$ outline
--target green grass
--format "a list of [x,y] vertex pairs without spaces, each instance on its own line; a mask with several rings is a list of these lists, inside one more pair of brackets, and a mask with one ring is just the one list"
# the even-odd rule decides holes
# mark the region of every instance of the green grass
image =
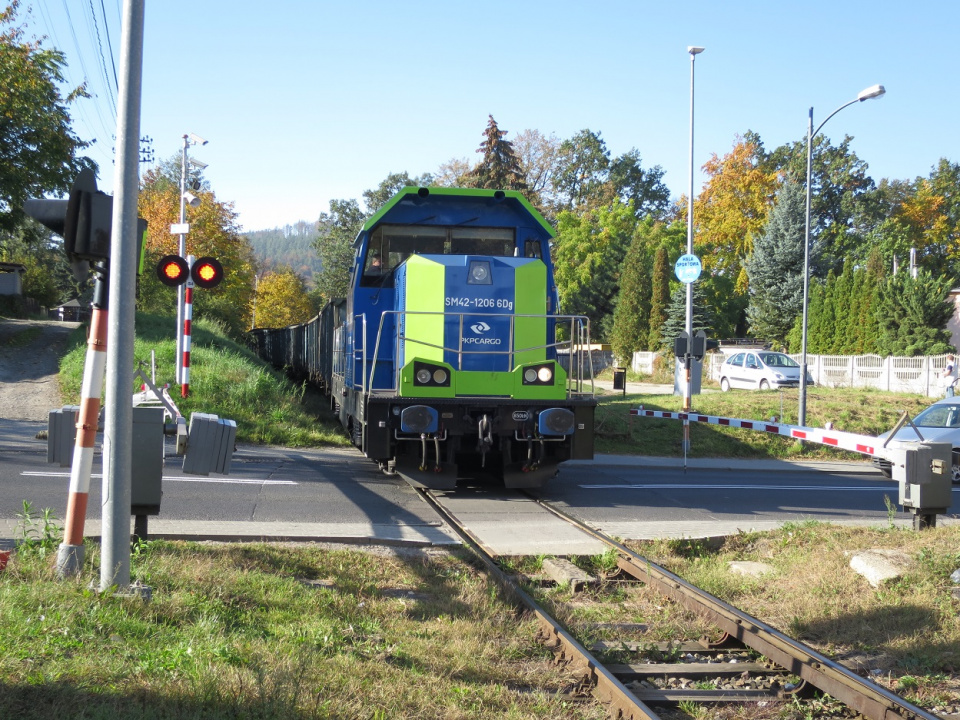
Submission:
[[[171,395],[181,412],[188,420],[192,412],[212,413],[237,421],[237,439],[242,442],[280,445],[290,447],[306,447],[327,445],[346,446],[349,441],[323,399],[303,386],[296,387],[281,373],[265,365],[246,347],[230,339],[220,325],[200,319],[192,327],[190,390],[188,399],[180,397],[179,386],[174,385],[176,345],[174,330],[176,323],[172,317],[138,314],[136,320],[135,359],[149,376],[152,351],[155,357],[158,384],[171,383]],[[61,361],[60,383],[65,402],[76,404],[80,401],[86,348],[85,329],[81,327],[75,335],[75,346]],[[140,389],[138,382],[131,387],[131,394]]]
[[[677,412],[682,409],[682,397],[670,395],[621,394],[608,391],[601,395],[596,414],[596,452],[665,456],[682,456],[682,425],[680,421],[633,417],[628,413],[632,407]],[[933,399],[913,394],[893,393],[861,388],[832,388],[812,387],[807,391],[807,426],[823,427],[830,421],[836,430],[875,436],[892,428],[902,412],[907,411],[911,417],[930,404]],[[775,458],[780,459],[863,459],[859,454],[839,452],[824,446],[799,442],[766,433],[694,422],[690,424],[691,457]],[[710,392],[694,396],[692,402],[693,410],[701,414],[755,420],[769,421],[773,418],[788,424],[797,423],[798,389],[791,390]]]
[[498,599],[486,577],[456,553],[383,555],[278,545],[221,545],[152,541],[137,548],[132,559],[133,576],[154,590],[150,602],[90,590],[100,560],[97,545],[90,545],[82,573],[75,581],[55,581],[50,562],[55,545],[24,543],[0,577],[0,717],[25,719],[54,717],[193,719],[198,718],[553,718],[603,718],[600,706],[572,704],[561,695],[570,687],[568,675],[536,641],[536,623]]

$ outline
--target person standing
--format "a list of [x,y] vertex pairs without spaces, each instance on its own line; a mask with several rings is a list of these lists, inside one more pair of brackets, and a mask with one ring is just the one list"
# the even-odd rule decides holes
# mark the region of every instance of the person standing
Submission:
[[955,356],[952,354],[948,354],[946,364],[941,374],[941,385],[945,390],[945,397],[953,397],[955,394],[954,388],[957,378],[955,371]]

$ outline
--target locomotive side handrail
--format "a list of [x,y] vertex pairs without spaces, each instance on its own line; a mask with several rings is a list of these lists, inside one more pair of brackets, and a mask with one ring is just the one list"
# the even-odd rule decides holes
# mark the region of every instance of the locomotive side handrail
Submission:
[[[589,320],[586,316],[570,315],[510,314],[510,339],[508,350],[468,350],[463,348],[463,335],[464,317],[486,317],[502,319],[505,315],[494,313],[449,313],[434,311],[408,311],[392,310],[384,311],[381,315],[369,369],[365,352],[363,359],[363,392],[376,390],[398,392],[401,368],[396,367],[392,374],[393,386],[374,388],[375,369],[380,358],[380,347],[384,332],[385,321],[388,316],[424,315],[459,318],[459,335],[457,347],[448,347],[405,335],[400,329],[400,323],[396,322],[395,340],[396,344],[394,357],[400,357],[400,344],[405,341],[422,346],[457,354],[459,370],[463,370],[463,355],[508,355],[510,367],[514,366],[513,357],[518,353],[552,348],[568,350],[570,360],[567,375],[567,395],[591,395],[595,393],[592,351],[589,341]],[[528,318],[570,322],[570,339],[517,349],[513,346],[514,324],[515,318]],[[589,379],[590,391],[584,391],[584,385]],[[589,371],[589,378],[584,377],[584,371]],[[366,330],[364,318],[364,336]]]

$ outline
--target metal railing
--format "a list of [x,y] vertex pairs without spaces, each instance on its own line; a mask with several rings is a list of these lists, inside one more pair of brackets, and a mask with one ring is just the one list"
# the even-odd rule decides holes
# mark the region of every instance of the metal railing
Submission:
[[[569,358],[567,370],[567,395],[590,395],[594,394],[592,352],[589,340],[589,319],[584,316],[570,316],[481,313],[454,313],[415,311],[386,311],[381,314],[371,359],[367,359],[364,341],[361,366],[364,370],[359,388],[364,391],[398,392],[399,388],[401,366],[393,367],[390,385],[374,387],[374,379],[378,362],[394,363],[401,355],[402,344],[407,343],[440,351],[445,355],[451,352],[457,356],[456,370],[464,370],[464,357],[483,355],[504,355],[511,371],[514,367],[517,354],[553,349],[557,354],[567,354]],[[468,349],[464,347],[464,319],[469,317],[473,323],[476,319],[489,318],[499,321],[509,317],[509,332],[508,347],[502,350],[482,349]],[[535,319],[555,322],[559,325],[569,323],[569,339],[520,348],[514,347],[514,332],[517,319]],[[406,319],[410,316],[432,316],[441,318],[445,321],[450,318],[458,318],[458,339],[455,347],[450,347],[406,334]],[[392,358],[382,358],[380,354],[381,344],[394,341],[394,354]],[[394,337],[385,339],[385,325],[391,316],[394,320]],[[366,337],[366,322],[362,315],[355,319],[363,319],[363,337]],[[359,360],[355,346],[354,360]],[[358,387],[355,379],[354,388]]]

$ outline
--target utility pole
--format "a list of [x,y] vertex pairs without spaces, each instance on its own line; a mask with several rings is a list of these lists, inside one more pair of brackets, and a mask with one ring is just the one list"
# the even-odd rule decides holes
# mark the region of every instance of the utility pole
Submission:
[[104,446],[103,451],[101,592],[115,586],[124,589],[130,585],[130,543],[132,410],[131,397],[134,361],[135,294],[137,273],[137,220],[139,140],[145,0],[124,0],[122,22],[117,130],[118,151],[114,181],[115,193],[113,207],[109,284],[109,292],[113,307],[108,320],[108,345],[106,365]]

